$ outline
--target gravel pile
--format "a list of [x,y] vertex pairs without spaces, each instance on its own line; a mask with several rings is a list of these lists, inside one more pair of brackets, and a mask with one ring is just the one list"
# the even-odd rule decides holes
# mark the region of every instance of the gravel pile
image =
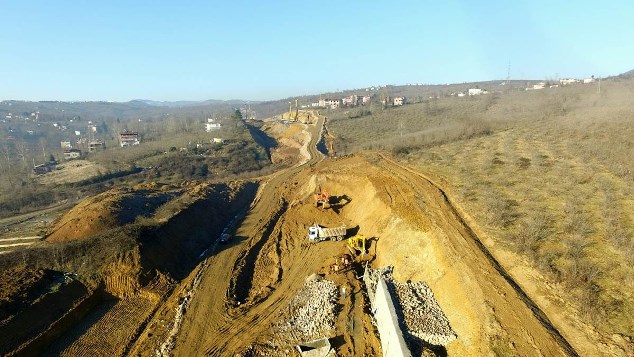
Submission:
[[385,281],[400,315],[401,322],[407,331],[406,335],[414,336],[430,344],[444,346],[457,338],[456,334],[451,327],[447,318],[436,301],[432,291],[423,281],[403,283],[396,282],[392,277],[392,266],[381,269],[369,269],[364,276],[373,311],[374,309],[374,299],[378,277],[381,276]]
[[434,345],[440,345],[444,346],[456,339],[457,336],[450,326],[447,318],[434,298],[433,293],[426,283],[422,282],[404,283],[395,283],[389,288],[396,292],[396,297],[402,311],[406,328],[410,334]]
[[277,338],[285,341],[275,341],[276,346],[294,344],[310,341],[324,337],[329,337],[332,333],[334,328],[338,295],[338,290],[336,284],[331,281],[325,280],[319,276],[315,275],[309,277],[303,287],[293,299],[287,308],[283,315],[287,317],[283,322],[276,324]]

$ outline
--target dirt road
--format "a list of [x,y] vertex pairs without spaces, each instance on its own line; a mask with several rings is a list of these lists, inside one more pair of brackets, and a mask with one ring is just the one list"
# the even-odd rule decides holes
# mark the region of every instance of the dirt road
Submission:
[[[452,355],[476,355],[497,354],[565,356],[578,355],[542,312],[486,249],[450,203],[441,188],[429,179],[381,154],[322,161],[323,156],[316,149],[323,118],[311,130],[310,161],[272,175],[262,186],[256,202],[235,232],[235,240],[209,257],[198,288],[190,302],[173,351],[176,356],[203,355],[226,356],[244,353],[254,346],[266,344],[276,333],[271,327],[310,274],[323,271],[328,260],[345,251],[343,242],[308,243],[305,237],[305,228],[318,219],[333,224],[341,222],[349,226],[360,225],[366,235],[378,237],[376,266],[393,265],[401,280],[422,279],[429,282],[459,339],[440,351]],[[343,303],[336,324],[337,353],[344,356],[381,354],[377,336],[369,318],[360,286],[352,275],[337,282],[352,292]],[[330,192],[345,192],[353,199],[341,212],[319,212],[307,202],[319,177],[326,180]]]
[[[231,212],[240,212],[226,228],[233,237],[227,244],[216,243],[195,251],[197,266],[176,281],[161,274],[143,289],[137,289],[129,278],[107,280],[112,291],[139,290],[133,294],[121,294],[114,307],[107,306],[109,319],[102,318],[99,311],[85,319],[85,326],[80,326],[51,349],[71,355],[90,355],[105,348],[115,355],[237,356],[288,356],[294,354],[293,345],[304,338],[280,336],[279,327],[288,320],[290,304],[312,274],[323,274],[335,288],[338,302],[329,333],[317,337],[328,337],[339,356],[374,356],[382,354],[379,339],[371,320],[367,297],[358,278],[366,261],[357,256],[352,270],[339,274],[330,271],[330,265],[348,251],[346,241],[311,243],[306,236],[306,227],[318,223],[328,227],[346,225],[353,234],[360,233],[372,238],[367,263],[374,268],[392,265],[397,281],[426,281],[458,338],[446,346],[430,346],[422,341],[411,341],[418,356],[425,350],[441,355],[465,355],[576,356],[575,350],[557,330],[548,318],[496,260],[461,216],[440,186],[430,179],[380,153],[367,153],[327,160],[316,148],[323,132],[324,117],[306,128],[311,139],[303,148],[310,158],[262,179],[254,199],[255,183],[247,199],[238,201]],[[212,222],[205,230],[200,222],[216,213],[216,200],[209,199],[209,204],[187,212],[188,218],[172,223],[176,230],[189,232],[181,241],[175,242],[171,229],[165,233],[165,250],[173,249],[200,232],[221,231],[223,227]],[[319,185],[332,194],[332,209],[323,210],[315,207],[312,194]],[[158,261],[165,262],[168,253],[162,251]],[[286,328],[296,329],[297,324],[286,324]],[[210,234],[205,244],[216,240]]]
[[[289,272],[280,272],[274,292],[266,297],[252,297],[249,290],[237,285],[248,284],[261,249],[269,240],[282,235],[280,218],[288,208],[289,204],[281,194],[280,189],[291,184],[293,176],[322,160],[323,155],[317,151],[316,144],[319,140],[324,118],[320,118],[315,125],[310,128],[311,141],[308,147],[311,158],[304,164],[279,172],[266,182],[259,193],[258,200],[235,233],[235,243],[209,258],[209,266],[204,274],[197,293],[192,302],[182,327],[182,333],[177,340],[175,355],[231,355],[247,347],[266,329],[282,306],[302,284],[304,278],[311,273],[314,268],[311,264],[292,264]],[[310,245],[306,244],[300,249],[291,251],[292,255],[284,258],[290,261],[301,262],[313,261],[321,263],[324,258],[316,259],[315,253],[325,255],[326,248],[312,250]],[[228,302],[236,300],[242,305],[236,307],[230,306]],[[208,293],[225,291],[228,294]],[[238,279],[233,279],[237,273]],[[238,334],[242,338],[235,338]]]

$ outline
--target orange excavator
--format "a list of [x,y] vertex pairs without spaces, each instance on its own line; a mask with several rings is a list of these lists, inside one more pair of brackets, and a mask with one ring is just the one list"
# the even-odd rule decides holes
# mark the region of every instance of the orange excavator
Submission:
[[330,195],[327,191],[323,190],[322,189],[320,185],[317,189],[316,193],[314,194],[315,202],[315,207],[319,208],[326,209],[330,208]]

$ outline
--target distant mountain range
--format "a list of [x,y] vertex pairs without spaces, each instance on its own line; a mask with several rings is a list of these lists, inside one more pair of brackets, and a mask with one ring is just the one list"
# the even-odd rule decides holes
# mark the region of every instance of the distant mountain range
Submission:
[[617,77],[621,78],[628,79],[634,78],[634,69],[629,71],[628,71],[618,75]]
[[247,103],[250,104],[256,104],[260,102],[256,101],[247,101],[238,99],[224,100],[217,100],[213,99],[201,101],[158,101],[143,99],[137,99],[135,100],[131,100],[129,103],[133,104],[138,103],[142,103],[151,106],[163,107],[176,108],[180,107],[201,106],[222,104],[235,105],[239,105]]

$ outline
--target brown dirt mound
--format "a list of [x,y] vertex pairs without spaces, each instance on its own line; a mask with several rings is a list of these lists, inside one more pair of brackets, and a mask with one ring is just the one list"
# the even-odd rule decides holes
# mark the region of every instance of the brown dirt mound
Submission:
[[305,131],[305,125],[299,124],[286,124],[275,122],[265,124],[263,130],[270,136],[276,139],[278,146],[271,150],[271,159],[274,164],[292,165],[293,164],[304,155],[301,150],[303,145],[310,140],[309,134]]
[[78,204],[63,216],[49,228],[46,240],[50,242],[61,242],[77,240],[91,236],[106,230],[133,222],[138,217],[150,217],[157,208],[170,200],[178,192],[172,191],[164,192],[161,187],[148,185],[143,187],[136,187],[132,189],[113,189],[92,197],[87,198]]

